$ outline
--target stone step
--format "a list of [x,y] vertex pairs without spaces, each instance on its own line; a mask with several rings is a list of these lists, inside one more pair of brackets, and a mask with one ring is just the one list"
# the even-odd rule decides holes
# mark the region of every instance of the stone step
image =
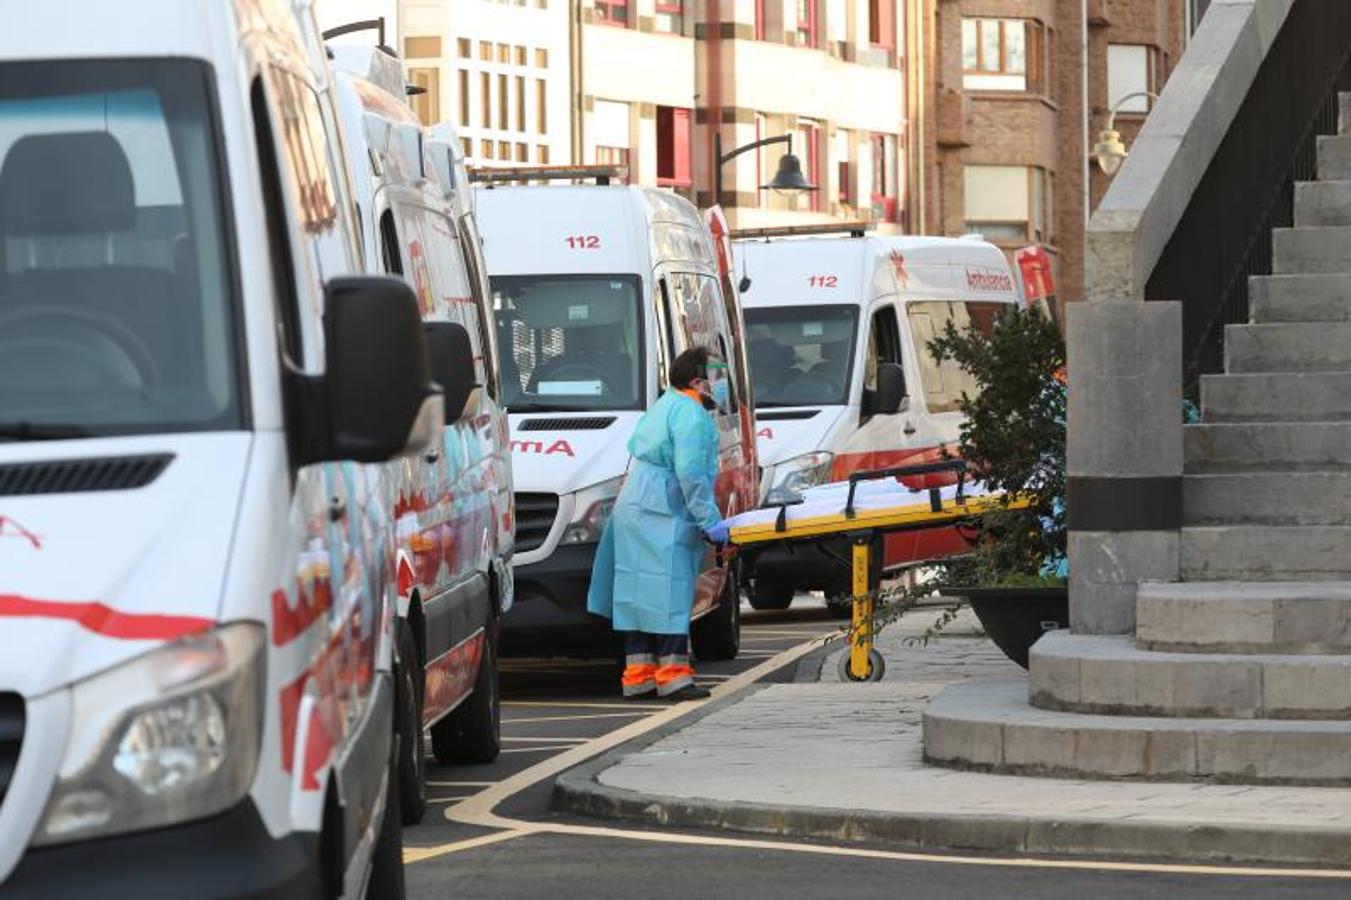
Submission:
[[947,687],[929,702],[922,717],[926,760],[937,764],[1015,774],[1167,780],[1203,780],[1229,783],[1351,785],[1351,721],[1293,721],[1262,719],[1207,719],[1093,715],[1038,709],[1028,704],[1025,678],[995,681],[971,681]]
[[1317,172],[1319,180],[1328,181],[1351,180],[1351,136],[1337,135],[1335,136],[1317,136]]
[[1320,372],[1316,373],[1258,373],[1203,375],[1201,379],[1201,399],[1202,417],[1205,422],[1281,422],[1304,421],[1326,422],[1351,420],[1351,372]]
[[1036,708],[1092,714],[1233,719],[1248,718],[1303,720],[1351,719],[1351,655],[1202,654],[1152,651],[1138,647],[1130,636],[1075,635],[1063,631],[1046,634],[1031,650],[1029,677],[1029,700]]
[[1252,471],[1351,470],[1351,422],[1215,423],[1184,426],[1184,469],[1189,474]]
[[1279,228],[1273,230],[1273,274],[1351,273],[1351,226],[1325,227]]
[[1351,580],[1345,581],[1256,582],[1144,582],[1137,591],[1135,644],[1146,650],[1187,653],[1351,654]]
[[1254,472],[1205,474],[1186,474],[1183,479],[1183,516],[1185,525],[1222,525],[1261,524],[1278,526],[1339,525],[1351,519],[1351,472],[1269,472]]
[[1351,526],[1314,526],[1222,525],[1182,527],[1180,535],[1180,563],[1182,578],[1187,581],[1334,581],[1351,580]]
[[1256,323],[1297,322],[1334,322],[1351,321],[1351,274],[1297,274],[1289,275],[1252,276],[1249,281],[1249,307],[1251,320]]
[[1351,225],[1351,181],[1321,181],[1295,183],[1294,200],[1294,227],[1307,227]]
[[1226,373],[1253,373],[1351,370],[1351,323],[1312,323],[1293,322],[1269,324],[1234,324],[1226,326],[1224,352]]

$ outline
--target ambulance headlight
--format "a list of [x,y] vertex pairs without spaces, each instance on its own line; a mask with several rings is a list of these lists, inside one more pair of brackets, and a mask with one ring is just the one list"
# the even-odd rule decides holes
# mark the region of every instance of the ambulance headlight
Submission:
[[561,538],[561,544],[577,544],[598,542],[609,519],[626,477],[621,476],[577,492],[574,499],[574,517]]
[[829,452],[820,451],[794,457],[775,466],[772,471],[772,485],[766,497],[765,504],[772,505],[799,502],[802,498],[802,491],[827,482],[830,476],[834,455]]
[[257,766],[262,725],[265,639],[263,627],[251,624],[232,624],[180,640],[80,682],[71,688],[71,723],[57,779],[34,845],[50,844],[164,826],[213,815],[237,803],[248,792]]

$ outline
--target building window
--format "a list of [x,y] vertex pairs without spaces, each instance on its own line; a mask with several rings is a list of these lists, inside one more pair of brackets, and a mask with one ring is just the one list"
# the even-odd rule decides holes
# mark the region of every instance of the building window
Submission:
[[467,38],[457,38],[458,57],[467,59],[471,57],[471,40]]
[[483,128],[492,128],[491,79],[491,75],[485,72],[480,74],[481,92],[481,122]]
[[493,159],[493,144],[490,140],[482,139],[480,141],[480,156],[485,159]]
[[893,222],[897,220],[898,210],[899,182],[897,165],[896,136],[887,134],[873,134],[871,138],[872,185],[870,198],[873,217],[882,221]]
[[542,79],[536,79],[536,108],[537,130],[539,134],[547,134],[547,104],[546,100],[547,96],[546,81]]
[[516,161],[520,163],[528,163],[529,161],[528,145],[522,142],[515,143]]
[[853,170],[850,162],[852,146],[851,134],[848,130],[838,129],[835,134],[833,142],[833,156],[836,168],[836,180],[837,202],[843,205],[850,205],[854,202],[855,190],[853,183]]
[[516,130],[522,132],[527,131],[526,116],[526,79],[522,76],[516,76],[514,82],[515,86]]
[[895,8],[896,0],[869,0],[869,40],[872,45],[892,50],[895,46],[896,29],[895,24]]
[[461,148],[463,156],[467,158],[472,156],[472,140],[469,138],[460,138]]
[[434,36],[427,37],[409,37],[405,39],[405,56],[410,59],[419,58],[436,58],[441,56],[441,38]]
[[497,143],[498,155],[498,159],[502,161],[511,161],[511,146],[510,142],[504,141],[500,141]]
[[602,165],[629,166],[629,151],[627,147],[618,147],[597,145],[595,153],[596,164]]
[[536,162],[543,165],[549,163],[550,157],[549,147],[546,145],[538,145],[536,148]]
[[657,0],[655,7],[655,30],[662,32],[680,35],[684,33],[684,0]]
[[527,66],[527,48],[523,46],[516,46],[514,49],[515,61],[515,65],[522,67]]
[[766,19],[765,0],[755,0],[754,39],[760,41],[766,40]]
[[796,46],[801,47],[813,48],[817,46],[817,36],[816,32],[817,20],[817,0],[796,0]]
[[1050,180],[1045,170],[1035,167],[966,165],[964,169],[965,199],[965,228],[967,232],[982,234],[987,240],[1009,243],[1032,241],[1048,242],[1052,239],[1053,197]]
[[497,62],[504,64],[509,64],[511,60],[511,46],[502,42],[497,45]]
[[596,147],[595,161],[599,164],[628,165],[630,140],[630,112],[629,103],[601,100],[595,100],[593,104],[591,130]]
[[441,113],[439,90],[439,68],[410,68],[407,72],[412,85],[422,89],[422,93],[412,95],[409,99],[414,111],[424,125],[433,125],[440,121]]
[[535,66],[542,69],[548,68],[548,51],[544,48],[537,48],[535,51]]
[[687,187],[692,184],[690,147],[691,131],[691,109],[658,106],[656,119],[657,135],[657,183],[662,186]]
[[596,19],[598,23],[614,25],[621,27],[627,27],[628,21],[628,0],[595,0]]
[[1145,96],[1137,96],[1123,102],[1123,98],[1144,92],[1157,93],[1156,52],[1153,47],[1142,45],[1109,44],[1107,58],[1108,90],[1108,109],[1116,109],[1120,103],[1119,112],[1147,114],[1150,100]]
[[1041,25],[1026,20],[1010,19],[967,19],[962,20],[963,85],[967,90],[1024,91],[1039,89],[1040,85],[1040,49]]
[[483,41],[479,45],[479,57],[481,61],[490,62],[493,60],[493,42]]
[[[800,118],[794,138],[794,148],[801,162],[804,176],[811,185],[819,187],[821,183],[820,144],[820,128],[818,123]],[[818,212],[821,208],[821,190],[806,192],[807,208]]]
[[461,68],[458,72],[458,121],[460,126],[468,127],[470,123],[470,72]]

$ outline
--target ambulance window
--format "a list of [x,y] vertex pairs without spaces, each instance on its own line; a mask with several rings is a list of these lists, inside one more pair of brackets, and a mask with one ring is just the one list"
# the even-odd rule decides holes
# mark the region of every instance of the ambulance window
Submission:
[[392,212],[387,210],[381,217],[380,226],[381,253],[383,265],[387,273],[402,276],[404,272],[399,240]]
[[943,334],[950,322],[960,333],[973,326],[984,333],[989,333],[1000,310],[1007,308],[1007,304],[969,301],[920,301],[907,304],[907,314],[915,345],[913,349],[919,364],[927,410],[931,412],[951,412],[959,409],[963,393],[974,397],[978,392],[978,387],[973,377],[953,360],[947,359],[939,364],[928,347],[934,338]]
[[856,345],[855,335],[858,325],[858,310],[854,305],[832,305],[760,307],[745,309],[746,345],[757,408],[793,406],[837,405],[846,403]]
[[500,396],[498,368],[500,364],[498,352],[489,323],[491,319],[489,301],[479,247],[476,242],[476,229],[472,228],[472,216],[465,216],[458,224],[458,236],[467,274],[479,339],[484,350],[485,383],[488,394],[495,399]]
[[865,374],[865,386],[871,388],[876,387],[876,366],[880,363],[902,364],[901,342],[895,307],[889,304],[874,312],[870,329],[868,353],[868,368]]
[[268,226],[268,240],[277,306],[276,310],[278,339],[284,355],[298,366],[304,364],[299,321],[299,311],[288,223],[276,149],[266,97],[261,79],[256,79],[251,94],[257,149],[262,170],[264,205]]

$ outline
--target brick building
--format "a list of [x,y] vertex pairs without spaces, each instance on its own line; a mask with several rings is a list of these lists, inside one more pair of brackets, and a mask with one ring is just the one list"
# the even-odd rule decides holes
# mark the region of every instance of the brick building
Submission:
[[1083,234],[1088,213],[1083,183],[1089,178],[1088,203],[1095,209],[1111,179],[1089,163],[1089,153],[1112,108],[1119,107],[1115,125],[1129,148],[1150,106],[1147,96],[1121,101],[1136,92],[1158,92],[1182,52],[1191,18],[1205,11],[1202,0],[927,0],[926,34],[933,36],[927,66],[920,72],[922,151],[914,154],[915,178],[922,174],[924,216],[915,229],[950,236],[976,231],[1009,250],[1038,242],[1049,249],[1061,298],[1079,298],[1083,291]]

